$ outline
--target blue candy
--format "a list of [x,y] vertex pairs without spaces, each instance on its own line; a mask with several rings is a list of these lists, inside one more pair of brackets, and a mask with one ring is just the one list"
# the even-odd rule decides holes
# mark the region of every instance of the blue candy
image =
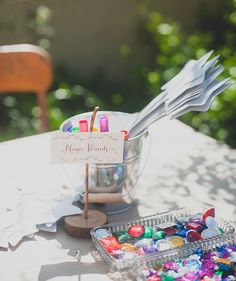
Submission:
[[223,245],[219,247],[216,247],[217,251],[220,252],[221,252],[227,249],[227,246],[225,245]]
[[218,266],[220,271],[231,271],[231,267],[225,264],[223,264],[219,263]]
[[203,253],[204,252],[200,249],[196,249],[194,252],[194,254],[201,256]]
[[189,231],[186,229],[182,229],[182,230],[175,233],[176,236],[179,236],[183,238],[186,238],[186,233]]
[[65,130],[68,132],[72,132],[72,128],[74,127],[70,126],[72,127],[69,127]]

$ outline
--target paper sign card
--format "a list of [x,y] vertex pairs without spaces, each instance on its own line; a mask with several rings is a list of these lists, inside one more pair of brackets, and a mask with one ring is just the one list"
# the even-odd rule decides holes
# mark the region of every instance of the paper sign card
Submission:
[[51,135],[51,162],[55,164],[59,164],[92,163],[123,163],[123,157],[124,137],[123,133],[69,133],[58,132]]

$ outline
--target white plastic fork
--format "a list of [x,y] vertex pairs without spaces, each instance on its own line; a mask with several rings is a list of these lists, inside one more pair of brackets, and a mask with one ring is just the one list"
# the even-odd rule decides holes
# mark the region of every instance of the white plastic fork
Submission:
[[[200,85],[204,82],[206,73],[217,61],[218,59],[218,57],[214,57],[213,59],[206,63],[204,67],[200,69],[201,75],[199,75],[199,72],[194,73],[194,70],[192,73],[188,73],[186,76],[186,80],[179,83],[179,85],[174,88],[166,89],[167,93],[167,97],[166,102],[169,103],[170,103],[180,95],[178,94],[182,91],[183,92],[187,90],[189,88],[196,87]],[[194,80],[194,76],[195,74],[195,78]]]
[[181,106],[173,112],[168,115],[172,118],[170,119],[176,118],[190,111],[205,111],[209,108],[213,101],[215,96],[219,95],[220,93],[235,83],[229,78],[223,79],[225,80],[215,82],[214,85],[212,85],[208,88],[204,94],[199,97],[195,98],[197,99],[192,100]]
[[178,85],[178,80],[179,80],[189,72],[189,70],[195,66],[195,65],[199,65],[201,69],[202,67],[208,60],[212,54],[213,52],[213,50],[211,50],[211,51],[201,57],[200,59],[196,60],[192,60],[188,61],[180,72],[165,84],[160,88],[163,90],[167,90],[165,89],[175,86],[177,83]]
[[[184,78],[189,71],[193,68],[197,66],[199,73],[200,76],[202,76],[201,71],[202,73],[202,69],[204,66],[203,72],[206,71],[207,73],[208,69],[206,68],[212,68],[212,67],[216,62],[218,57],[214,58],[211,60],[207,62],[207,61],[213,52],[214,51],[210,51],[199,59],[200,60],[191,60],[187,62],[183,69],[172,79],[163,86],[162,89],[168,89],[172,88],[175,84],[182,84],[183,83],[179,83],[180,78]],[[133,126],[134,126],[140,122],[145,115],[152,111],[156,108],[160,107],[163,102],[166,101],[166,97],[168,93],[166,90],[162,92],[147,105],[144,109],[139,112],[133,124]],[[174,93],[173,89],[171,92]],[[196,80],[196,77],[193,79]],[[189,75],[188,78],[189,80]]]
[[187,89],[184,93],[180,94],[172,103],[168,103],[166,100],[165,106],[167,113],[174,111],[177,106],[180,106],[187,101],[188,101],[202,94],[211,82],[215,80],[223,71],[224,70],[223,66],[221,66],[218,68],[208,76],[207,75],[206,79],[203,84],[202,84],[197,87],[191,89]]

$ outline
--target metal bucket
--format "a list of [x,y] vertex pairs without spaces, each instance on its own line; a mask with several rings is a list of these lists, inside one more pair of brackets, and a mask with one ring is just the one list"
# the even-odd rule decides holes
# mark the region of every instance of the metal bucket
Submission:
[[[123,163],[119,164],[89,164],[89,193],[92,199],[98,197],[101,198],[95,204],[97,208],[102,210],[108,214],[116,214],[125,211],[131,207],[134,202],[135,191],[135,187],[144,167],[145,159],[148,155],[144,151],[144,145],[147,139],[148,131],[146,130],[139,135],[133,138],[126,140],[124,144],[124,155]],[[118,132],[123,129],[126,129],[129,122],[132,122],[134,115],[121,112],[108,112],[104,111],[98,113],[108,115],[109,123],[113,125],[111,131]],[[78,120],[85,119],[90,120],[91,112],[85,113],[74,116],[66,120],[61,124],[60,129],[61,131],[66,132],[68,128],[78,123]],[[84,187],[80,188],[80,202],[83,203]],[[95,127],[98,126],[98,118],[96,118]]]

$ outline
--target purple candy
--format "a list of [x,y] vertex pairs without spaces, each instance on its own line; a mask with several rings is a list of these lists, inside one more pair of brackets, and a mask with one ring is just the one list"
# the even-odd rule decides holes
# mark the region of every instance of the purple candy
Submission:
[[199,277],[201,278],[206,276],[210,277],[210,278],[214,276],[214,270],[206,268],[203,268],[199,270],[198,273]]
[[157,249],[155,246],[146,246],[144,247],[143,248],[144,252],[148,254],[154,253],[159,251]]
[[202,262],[202,266],[208,269],[213,269],[215,266],[217,264],[212,261],[210,260],[205,260]]
[[236,245],[231,245],[227,248],[233,251],[236,251]]
[[204,254],[203,253],[203,258],[206,259],[212,259],[217,255],[213,252],[209,252]]
[[223,250],[224,251],[221,251],[219,256],[221,257],[219,258],[228,258],[229,256],[229,251],[227,250]]

